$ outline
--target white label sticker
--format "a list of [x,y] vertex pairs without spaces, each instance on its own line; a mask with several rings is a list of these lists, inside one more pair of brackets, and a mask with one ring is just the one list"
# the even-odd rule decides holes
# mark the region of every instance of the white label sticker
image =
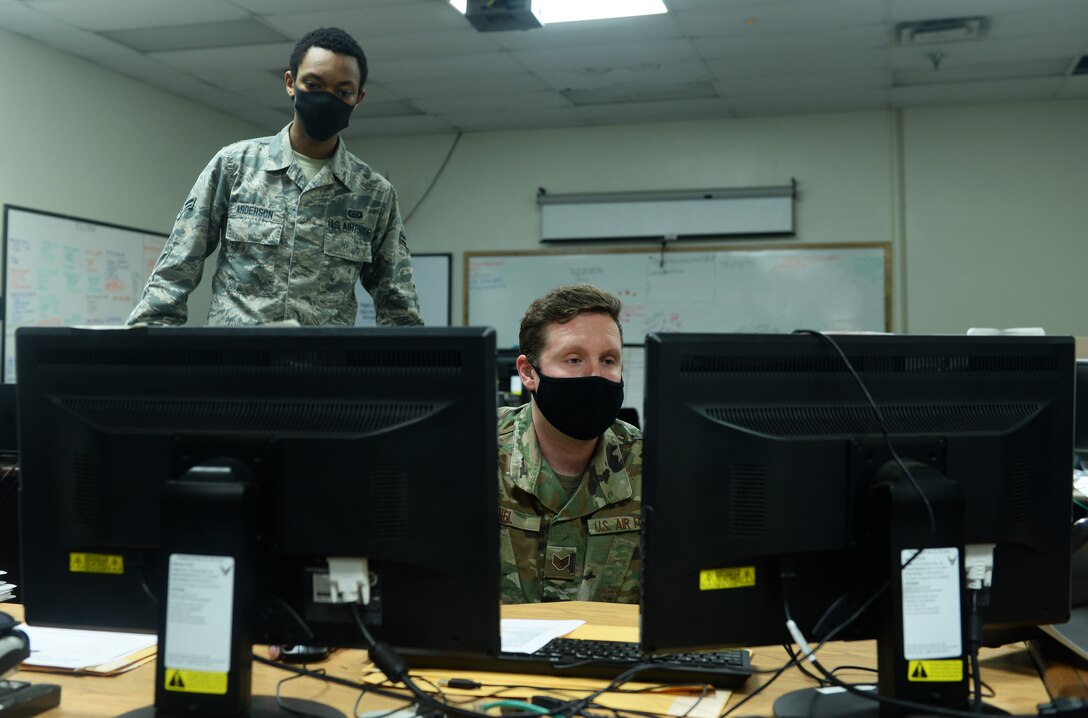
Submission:
[[225,673],[229,671],[235,565],[234,557],[181,554],[171,554],[169,563],[167,623],[164,665],[169,668]]
[[[961,606],[959,587],[961,567],[959,551],[954,547],[925,549],[901,571],[904,642],[904,659],[916,660],[955,657],[962,655]],[[906,564],[916,553],[916,549],[904,549],[901,553],[901,563]]]

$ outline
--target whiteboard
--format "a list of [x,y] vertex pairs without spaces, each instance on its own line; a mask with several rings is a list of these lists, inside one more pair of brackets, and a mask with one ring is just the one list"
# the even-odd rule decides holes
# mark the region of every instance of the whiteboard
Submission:
[[15,381],[15,329],[21,326],[122,325],[141,296],[144,285],[162,250],[168,235],[5,204],[4,215],[4,276],[2,352],[5,382]]
[[[452,318],[451,304],[452,256],[449,252],[442,254],[412,254],[413,277],[420,303],[420,313],[425,326],[450,326]],[[355,326],[376,326],[375,306],[371,297],[363,288],[360,282],[356,282],[355,293],[358,304]]]
[[650,331],[786,333],[798,328],[853,331],[890,331],[890,245],[886,243],[860,244],[714,248],[698,247],[571,252],[531,252],[465,253],[466,324],[495,326],[499,348],[516,346],[520,319],[530,302],[558,285],[587,282],[617,294],[624,304],[621,319],[625,343],[641,344]]

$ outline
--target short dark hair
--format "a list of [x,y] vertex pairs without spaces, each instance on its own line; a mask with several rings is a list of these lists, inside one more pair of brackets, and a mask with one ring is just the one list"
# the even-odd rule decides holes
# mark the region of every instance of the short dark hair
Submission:
[[601,313],[610,316],[619,328],[622,342],[622,327],[620,322],[621,300],[611,293],[588,284],[557,286],[530,304],[521,321],[519,335],[519,349],[534,366],[538,365],[540,355],[546,344],[548,326],[553,323],[564,324],[583,313]]
[[360,45],[346,32],[340,28],[330,27],[315,29],[306,34],[296,43],[290,58],[290,69],[292,76],[297,79],[298,68],[309,49],[316,46],[337,53],[353,56],[357,61],[360,72],[359,90],[364,87],[368,74],[367,59]]

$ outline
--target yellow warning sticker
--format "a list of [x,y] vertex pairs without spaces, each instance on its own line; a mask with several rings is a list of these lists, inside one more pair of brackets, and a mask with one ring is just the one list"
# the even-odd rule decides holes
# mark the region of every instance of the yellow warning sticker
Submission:
[[76,553],[72,552],[69,559],[69,571],[75,573],[88,573],[120,575],[124,573],[124,558],[120,555],[115,555],[92,553]]
[[167,668],[164,674],[164,686],[166,690],[181,692],[222,695],[226,695],[228,686],[228,673],[217,673]]
[[963,661],[958,659],[950,660],[918,660],[908,661],[908,681],[913,682],[959,682],[963,680],[964,672]]
[[700,571],[699,578],[699,587],[701,591],[729,589],[756,586],[755,566],[749,566],[737,567],[710,569]]

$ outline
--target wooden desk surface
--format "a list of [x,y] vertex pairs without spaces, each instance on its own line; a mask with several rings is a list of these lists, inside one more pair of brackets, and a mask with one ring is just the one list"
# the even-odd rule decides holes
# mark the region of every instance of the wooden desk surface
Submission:
[[[1037,705],[1050,700],[1025,644],[1015,644],[994,649],[983,649],[979,657],[983,679],[996,693],[988,702],[1014,714],[1037,714]],[[636,626],[638,622],[637,606],[596,603],[569,602],[503,607],[503,617],[560,618],[579,618],[591,623],[606,625]],[[839,666],[876,666],[876,641],[829,643],[818,654],[822,665],[829,670]],[[773,716],[772,703],[778,696],[793,690],[812,687],[814,683],[795,668],[785,673],[767,690],[754,698],[738,711],[738,715]],[[777,669],[789,659],[780,645],[752,648],[752,662],[755,669]],[[875,682],[875,674],[862,671],[840,671],[836,675],[848,682]],[[729,701],[727,709],[764,682],[765,676],[755,675]]]
[[[44,715],[50,718],[114,716],[121,712],[150,704],[153,700],[154,665],[148,664],[127,673],[113,677],[73,676],[24,671],[14,674],[15,679],[43,683],[55,683],[62,686],[62,705]],[[1050,701],[1025,646],[1017,644],[997,649],[984,649],[981,658],[983,680],[997,692],[989,702],[1012,713],[1035,714],[1037,704]],[[597,625],[637,626],[637,607],[610,604],[570,602],[503,607],[503,616],[518,618],[578,618]],[[352,689],[308,678],[301,678],[284,684],[282,695],[309,699],[335,706],[350,716],[358,694]],[[830,644],[820,652],[821,663],[829,669],[842,665],[875,666],[875,643],[863,642]],[[795,669],[784,673],[774,685],[742,708],[738,715],[771,715],[774,698],[788,691],[813,686],[812,682]],[[341,650],[319,665],[331,675],[357,681],[365,662],[365,653],[357,650]],[[253,694],[275,694],[276,684],[291,674],[260,664],[253,664]],[[753,648],[753,665],[758,669],[773,669],[786,662],[784,650],[777,646]],[[361,710],[390,709],[397,706],[397,701],[368,695],[359,706]],[[764,676],[755,676],[730,701],[728,707],[764,682]],[[845,670],[840,676],[847,681],[868,681],[872,674]],[[22,619],[22,606],[0,603],[0,610]]]

